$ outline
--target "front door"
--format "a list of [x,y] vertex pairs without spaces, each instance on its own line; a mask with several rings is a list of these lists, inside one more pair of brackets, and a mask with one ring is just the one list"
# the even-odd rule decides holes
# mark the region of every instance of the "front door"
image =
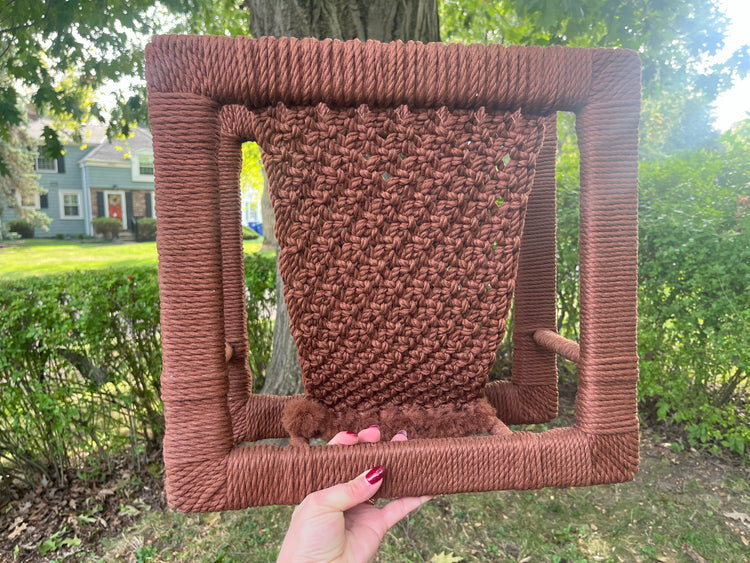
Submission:
[[113,218],[119,219],[121,222],[123,219],[123,205],[122,196],[117,193],[107,193],[107,216]]

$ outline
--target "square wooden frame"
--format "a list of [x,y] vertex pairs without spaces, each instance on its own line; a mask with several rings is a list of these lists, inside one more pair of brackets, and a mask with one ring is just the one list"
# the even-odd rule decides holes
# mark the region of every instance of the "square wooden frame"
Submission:
[[[185,511],[214,511],[258,505],[299,503],[309,492],[347,480],[376,464],[386,464],[389,476],[381,489],[382,497],[610,483],[631,480],[638,466],[636,311],[637,267],[637,133],[640,105],[639,61],[635,52],[616,50],[393,43],[179,36],[156,36],[146,51],[150,115],[154,141],[163,359],[162,385],[166,423],[164,450],[169,504]],[[486,394],[506,423],[541,422],[555,417],[557,408],[556,352],[576,362],[579,379],[575,426],[538,433],[516,432],[510,437],[486,436],[415,440],[348,447],[282,447],[246,443],[284,435],[280,414],[288,398],[252,395],[248,365],[238,178],[242,142],[252,140],[241,118],[244,110],[281,102],[291,105],[317,104],[473,108],[514,109],[547,117],[548,132],[554,129],[556,111],[575,111],[581,159],[580,240],[581,344],[568,341],[555,333],[555,266],[554,135],[548,135],[539,162],[521,250],[515,305],[513,381],[488,385]]]

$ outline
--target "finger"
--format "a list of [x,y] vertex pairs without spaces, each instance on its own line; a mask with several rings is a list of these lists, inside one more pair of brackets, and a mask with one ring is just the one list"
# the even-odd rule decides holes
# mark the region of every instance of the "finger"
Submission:
[[381,437],[380,429],[378,425],[373,425],[359,432],[358,436],[360,442],[374,443],[379,441]]
[[398,442],[407,441],[407,434],[406,430],[401,430],[396,434],[392,437],[391,441],[394,442]]
[[349,431],[343,431],[336,434],[328,443],[328,445],[352,445],[358,443],[358,436],[356,433]]
[[380,514],[388,528],[390,528],[412,511],[424,504],[433,498],[432,496],[423,496],[419,497],[406,497],[395,500],[389,503],[380,510]]
[[368,471],[364,472],[351,481],[318,491],[308,496],[303,504],[307,503],[309,508],[317,512],[345,511],[370,499],[378,490],[382,484],[382,480],[385,474],[384,466],[377,466]]

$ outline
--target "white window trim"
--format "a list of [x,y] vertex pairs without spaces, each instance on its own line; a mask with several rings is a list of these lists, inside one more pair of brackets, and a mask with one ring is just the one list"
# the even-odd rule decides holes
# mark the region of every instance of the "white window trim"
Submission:
[[108,195],[119,195],[121,199],[122,205],[122,225],[123,229],[128,229],[127,222],[127,216],[128,216],[126,204],[125,192],[118,190],[104,190],[104,197],[105,217],[110,217],[109,210]]
[[[83,194],[82,190],[62,189],[58,191],[59,196],[60,218],[62,220],[80,220],[84,218],[83,211]],[[79,214],[76,216],[65,216],[65,207],[64,203],[65,195],[76,195],[78,199],[78,206]]]
[[29,206],[27,205],[23,205],[22,198],[20,193],[16,192],[16,198],[18,205],[24,209],[29,209],[40,210],[41,208],[40,192],[34,192],[34,205]]
[[58,159],[44,159],[47,160],[51,160],[54,164],[54,170],[48,169],[39,169],[39,160],[40,156],[37,156],[35,160],[35,172],[42,174],[54,174],[58,173]]
[[153,152],[148,150],[141,150],[134,153],[131,158],[132,182],[147,182],[154,183],[154,175],[144,175],[140,173],[139,157],[149,157],[153,158]]

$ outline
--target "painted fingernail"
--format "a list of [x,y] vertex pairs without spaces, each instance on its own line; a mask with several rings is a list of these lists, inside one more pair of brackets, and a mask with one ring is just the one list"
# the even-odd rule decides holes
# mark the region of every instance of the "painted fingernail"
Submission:
[[406,430],[401,430],[397,433],[403,435],[404,437],[408,437],[407,432]]
[[366,481],[370,484],[374,484],[380,481],[384,477],[385,473],[385,469],[382,465],[378,465],[370,470],[365,476]]
[[358,437],[358,434],[354,432],[350,431],[347,431],[346,434],[347,436],[354,437]]
[[371,425],[367,428],[370,429],[378,429],[378,430],[380,429],[379,425]]

